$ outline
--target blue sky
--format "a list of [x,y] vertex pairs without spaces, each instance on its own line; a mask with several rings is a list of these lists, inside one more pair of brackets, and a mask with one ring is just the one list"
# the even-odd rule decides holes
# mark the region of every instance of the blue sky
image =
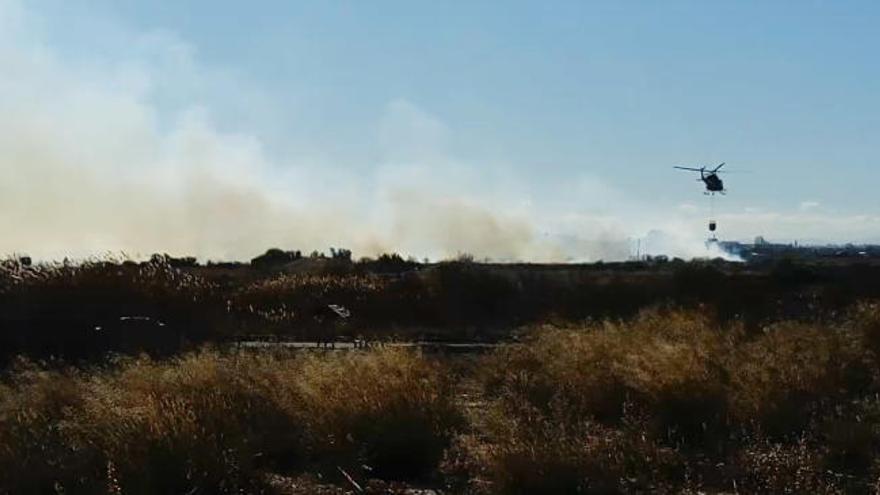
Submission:
[[[67,79],[46,84],[85,87],[104,103],[123,100],[146,116],[151,141],[136,160],[117,149],[95,152],[104,161],[143,163],[117,166],[135,183],[152,181],[150,148],[163,149],[195,119],[222,151],[247,149],[235,164],[218,163],[199,168],[226,186],[252,175],[246,195],[267,193],[269,208],[313,217],[308,208],[337,210],[337,234],[275,235],[278,226],[254,226],[251,233],[267,243],[348,243],[364,252],[387,247],[435,257],[466,250],[503,258],[613,258],[595,245],[624,244],[653,230],[673,239],[668,250],[688,252],[703,233],[708,201],[692,177],[672,170],[672,165],[727,162],[729,169],[748,172],[726,177],[730,194],[715,203],[723,235],[744,240],[757,235],[783,240],[880,241],[880,208],[874,195],[880,114],[878,47],[880,7],[876,2],[281,2],[36,1],[24,3],[0,0],[0,14],[20,29],[3,40],[20,59],[30,57],[32,78],[48,77],[32,67],[37,50]],[[24,235],[18,251],[47,240],[78,251],[161,248],[163,238],[182,236],[149,226],[134,236],[83,218],[70,236]],[[218,223],[215,230],[171,248],[218,256],[239,256],[257,246],[215,233],[230,228]],[[465,208],[438,231],[426,231],[421,219],[406,220],[412,196],[424,202],[425,215]],[[131,122],[96,112],[87,116],[98,134]],[[60,158],[54,167],[92,167]],[[504,243],[524,242],[522,249],[497,248]],[[151,198],[175,188],[163,182]],[[219,208],[214,198],[199,207]],[[303,230],[329,230],[324,223]],[[32,220],[25,211],[15,221]]]

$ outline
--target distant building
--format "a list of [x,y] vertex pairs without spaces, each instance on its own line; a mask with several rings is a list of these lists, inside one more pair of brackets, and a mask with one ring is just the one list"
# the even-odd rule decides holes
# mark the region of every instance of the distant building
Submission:
[[726,252],[738,257],[747,262],[769,261],[782,258],[795,258],[805,260],[816,260],[838,258],[857,258],[864,259],[873,258],[880,259],[880,245],[857,245],[853,244],[839,245],[807,245],[795,243],[788,244],[768,242],[763,236],[757,236],[752,244],[743,243],[732,241],[719,242],[719,246]]

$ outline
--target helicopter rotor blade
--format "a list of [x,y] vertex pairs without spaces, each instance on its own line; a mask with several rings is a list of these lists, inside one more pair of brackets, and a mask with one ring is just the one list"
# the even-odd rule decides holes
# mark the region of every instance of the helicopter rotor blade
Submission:
[[674,166],[673,168],[681,170],[693,171],[697,172],[701,172],[705,170],[704,168],[696,168],[688,167]]
[[717,166],[714,170],[712,170],[713,173],[717,173],[725,164],[725,162],[723,162]]

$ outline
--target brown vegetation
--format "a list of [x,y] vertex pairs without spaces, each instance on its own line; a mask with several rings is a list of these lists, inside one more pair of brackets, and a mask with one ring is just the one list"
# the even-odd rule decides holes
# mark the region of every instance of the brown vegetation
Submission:
[[[202,351],[164,361],[122,358],[96,369],[50,369],[20,360],[7,371],[0,393],[0,493],[111,493],[278,491],[269,474],[318,473],[345,486],[340,469],[370,487],[372,478],[428,482],[458,492],[487,493],[777,492],[873,492],[880,476],[880,415],[878,357],[874,344],[878,306],[863,304],[831,326],[781,321],[754,333],[737,324],[720,325],[700,312],[648,311],[631,320],[534,329],[520,344],[509,344],[484,357],[439,359],[399,350],[299,354]],[[469,383],[480,383],[484,399],[475,410],[457,398]]]
[[[569,267],[500,266],[455,261],[430,266],[389,258],[380,265],[408,271],[373,271],[344,257],[333,260],[333,273],[273,272],[263,267],[201,267],[157,257],[145,263],[99,261],[77,264],[33,265],[16,260],[0,263],[0,359],[0,493],[209,493],[290,491],[288,480],[313,479],[323,487],[350,484],[346,475],[378,493],[403,483],[420,483],[470,493],[807,492],[873,493],[880,485],[880,306],[869,302],[880,293],[874,267],[815,267],[781,263],[763,271],[746,266],[699,262]],[[485,356],[428,357],[417,352],[386,349],[352,352],[234,351],[223,343],[239,332],[315,338],[330,332],[319,312],[330,303],[351,309],[350,330],[378,337],[427,330],[450,339],[475,338],[508,342]]]
[[7,374],[0,407],[0,493],[187,493],[194,489],[206,493],[258,492],[268,489],[264,482],[266,472],[310,471],[336,474],[338,466],[358,474],[368,465],[376,476],[403,479],[430,474],[460,423],[446,379],[436,364],[407,351],[381,350],[361,355],[297,357],[262,354],[220,354],[209,350],[160,363],[146,358],[124,360],[103,371],[47,370],[29,363],[21,363]]
[[479,472],[493,480],[496,490],[506,493],[644,492],[692,490],[716,492],[871,492],[880,474],[880,464],[875,462],[880,436],[877,356],[868,344],[876,307],[865,305],[848,320],[829,327],[786,322],[765,327],[759,333],[748,333],[741,326],[718,327],[700,313],[648,312],[625,324],[607,322],[580,328],[541,328],[524,344],[506,347],[488,360],[485,371],[487,392],[494,398],[489,431],[490,447],[470,445]]
[[96,359],[109,352],[162,356],[242,335],[271,335],[287,339],[321,340],[339,329],[318,316],[331,303],[350,309],[349,330],[374,339],[416,339],[425,334],[448,340],[504,341],[519,327],[551,321],[569,325],[587,320],[630,318],[647,306],[699,309],[721,322],[739,322],[752,332],[770,321],[793,320],[811,323],[833,318],[858,300],[880,298],[880,266],[814,265],[783,261],[765,266],[708,261],[566,265],[497,265],[460,261],[422,264],[390,255],[352,263],[346,250],[334,250],[334,257],[297,258],[283,265],[196,264],[194,260],[157,255],[142,263],[109,259],[74,263],[34,264],[18,260],[0,261],[0,362],[17,354],[74,361]]

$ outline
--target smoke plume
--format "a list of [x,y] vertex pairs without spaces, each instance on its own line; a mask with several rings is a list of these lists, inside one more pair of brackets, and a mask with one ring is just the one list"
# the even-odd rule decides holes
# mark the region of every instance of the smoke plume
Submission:
[[0,253],[26,253],[39,258],[78,257],[123,252],[138,258],[154,252],[196,255],[203,259],[247,259],[272,246],[307,251],[333,246],[351,248],[357,256],[389,251],[435,259],[467,253],[483,259],[544,261],[622,259],[633,254],[633,238],[654,229],[664,232],[649,243],[650,253],[689,257],[707,255],[699,230],[694,236],[697,214],[657,212],[634,221],[627,211],[645,210],[609,186],[594,187],[589,193],[607,204],[620,204],[620,215],[596,214],[576,204],[545,209],[528,194],[528,181],[507,177],[503,167],[483,168],[449,153],[450,128],[406,99],[390,101],[371,134],[379,151],[370,167],[346,168],[325,159],[276,152],[256,130],[219,125],[218,115],[228,110],[217,102],[255,112],[272,99],[233,74],[199,65],[195,48],[167,32],[120,32],[111,44],[126,46],[125,54],[83,61],[60,51],[40,29],[40,20],[16,2],[0,0],[0,215]]

